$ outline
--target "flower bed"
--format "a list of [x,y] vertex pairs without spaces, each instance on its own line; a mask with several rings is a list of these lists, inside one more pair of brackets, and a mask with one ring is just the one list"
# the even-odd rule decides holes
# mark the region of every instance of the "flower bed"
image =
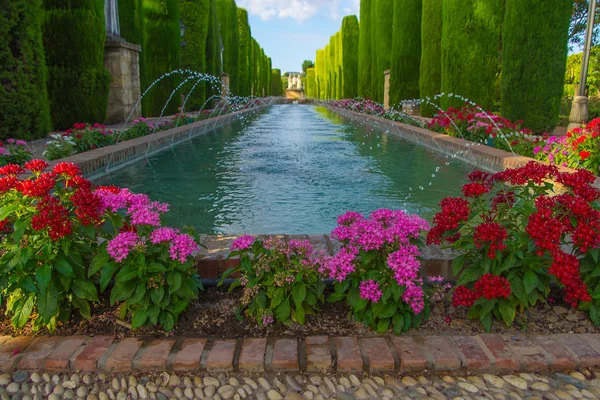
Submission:
[[445,111],[441,111],[429,122],[409,116],[394,110],[386,110],[377,103],[364,99],[359,100],[342,100],[328,102],[331,106],[380,117],[427,129],[504,150],[559,166],[571,168],[585,168],[598,176],[600,165],[599,137],[600,133],[600,119],[595,119],[581,129],[577,128],[569,131],[565,137],[557,137],[546,134],[537,135],[522,127],[522,121],[512,122],[500,116],[491,113],[483,112],[479,109],[468,105],[460,109],[451,108]]
[[26,162],[32,159],[32,154],[28,147],[27,142],[23,140],[8,139],[5,143],[0,142],[0,167],[10,164],[17,164],[22,165]]
[[[155,122],[151,122],[144,118],[134,120],[132,126],[120,132],[106,129],[104,125],[99,124],[75,123],[72,128],[62,133],[50,135],[51,140],[46,145],[46,149],[43,154],[45,158],[52,161],[60,159],[102,147],[113,145],[117,143],[145,136],[214,117],[215,110],[203,110],[194,116],[183,113],[174,115],[170,120]],[[218,115],[225,115],[235,111],[252,108],[265,104],[268,99],[256,99],[248,102],[235,102],[219,108]]]

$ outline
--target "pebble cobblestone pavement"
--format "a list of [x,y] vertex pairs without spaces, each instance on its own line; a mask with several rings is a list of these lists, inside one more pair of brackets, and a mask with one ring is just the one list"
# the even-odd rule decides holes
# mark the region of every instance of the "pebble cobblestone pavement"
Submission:
[[569,373],[562,373],[499,375],[484,374],[467,376],[433,375],[410,376],[406,375],[339,375],[333,376],[325,374],[286,375],[282,374],[274,376],[264,375],[221,374],[215,375],[189,375],[162,373],[134,374],[55,374],[20,371],[0,375],[0,400],[69,399],[102,400],[151,399],[155,400],[182,399],[205,399],[312,400],[335,399],[345,400],[390,399],[466,399],[555,400],[600,399],[600,372],[592,369]]

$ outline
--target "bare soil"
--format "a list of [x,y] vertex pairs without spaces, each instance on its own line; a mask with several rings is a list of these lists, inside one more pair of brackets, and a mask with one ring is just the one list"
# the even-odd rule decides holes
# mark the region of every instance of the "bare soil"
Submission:
[[[341,336],[375,336],[377,333],[352,320],[347,306],[341,303],[331,304],[326,302],[318,315],[307,316],[306,325],[295,324],[290,327],[278,323],[265,328],[247,317],[240,321],[236,315],[236,309],[239,302],[240,292],[229,293],[223,288],[209,288],[200,294],[200,298],[190,304],[189,309],[182,313],[174,330],[168,333],[156,327],[145,327],[133,330],[117,322],[119,318],[117,306],[111,307],[106,296],[92,308],[92,317],[89,321],[74,313],[69,323],[58,325],[55,335],[114,335],[118,337],[138,337],[146,339],[172,336],[229,338],[252,337],[283,337],[298,338],[314,335]],[[550,299],[553,305],[540,305],[518,315],[513,326],[509,327],[500,322],[494,322],[492,332],[506,334],[532,334],[600,332],[591,322],[585,313],[571,308],[563,303],[558,294]],[[468,320],[466,310],[453,308],[448,301],[434,304],[429,320],[419,329],[412,329],[407,333],[413,335],[475,335],[485,332],[478,321]],[[29,326],[19,331],[15,331],[10,324],[10,318],[3,313],[0,322],[0,335],[48,335],[47,331],[32,332]]]

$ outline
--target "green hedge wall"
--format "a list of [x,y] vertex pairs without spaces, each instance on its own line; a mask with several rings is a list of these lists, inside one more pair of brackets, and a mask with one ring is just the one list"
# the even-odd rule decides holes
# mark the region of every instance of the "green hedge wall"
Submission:
[[342,32],[340,31],[335,34],[336,50],[336,99],[339,99],[343,98],[343,75],[342,71],[343,59],[343,45]]
[[373,60],[371,31],[372,26],[371,19],[371,11],[373,0],[368,1],[360,1],[360,29],[359,40],[358,63],[358,96],[365,98],[370,98],[372,95],[371,84],[372,86],[372,64]]
[[[182,39],[185,44],[181,49],[181,67],[193,70],[199,72],[206,72],[207,65],[205,57],[208,31],[208,19],[210,7],[210,0],[181,0],[180,6],[183,22],[186,27],[185,33]],[[205,84],[201,83],[194,90],[187,102],[186,107],[187,110],[199,110],[204,104],[206,100],[206,93]],[[194,83],[186,84],[184,92],[188,94]]]
[[253,37],[251,40],[252,43],[251,48],[251,56],[250,60],[251,68],[250,66],[251,74],[250,73],[252,85],[251,88],[252,96],[259,96],[258,93],[259,92],[258,87],[259,84],[258,79],[257,59],[259,54],[259,45]]
[[220,95],[221,93],[220,82],[222,70],[219,25],[216,0],[210,0],[210,9],[208,19],[208,31],[206,49],[207,73],[215,77],[219,81],[214,85],[206,85],[206,96],[209,98],[214,95]]
[[338,99],[337,90],[338,90],[337,81],[337,45],[335,35],[330,37],[329,48],[329,75],[330,73],[329,83],[330,99]]
[[248,15],[246,10],[241,8],[237,8],[239,46],[238,71],[238,94],[241,96],[250,96],[251,92],[250,69],[249,59],[251,55],[251,34],[250,27],[248,23]]
[[11,0],[0,5],[0,138],[32,139],[42,137],[51,131],[50,107],[46,85],[47,73],[41,34],[42,24],[42,9],[40,0]]
[[317,95],[316,93],[318,99],[325,99],[325,95],[324,90],[325,89],[324,82],[324,51],[321,49],[316,51],[315,66],[315,76],[317,88]]
[[235,0],[217,0],[217,10],[219,22],[221,27],[220,32],[224,48],[223,57],[223,71],[230,75],[230,89],[233,94],[239,94],[239,77],[238,73],[239,55],[239,36],[237,10]]
[[[420,91],[420,98],[424,99],[428,97],[433,100],[433,96],[441,93],[441,52],[442,30],[442,8],[443,0],[422,0],[421,45],[420,80],[419,79]],[[439,111],[432,105],[422,103],[420,107],[421,116],[430,117]]]
[[281,96],[283,92],[282,80],[281,71],[280,69],[272,69],[271,78],[271,95],[276,96]]
[[[413,6],[412,0],[398,1],[400,0],[373,0],[373,6],[374,16],[372,41],[373,61],[373,75],[372,79],[373,91],[373,100],[383,103],[384,91],[384,71],[390,68],[390,64],[393,35],[393,27],[395,26],[394,15],[394,7],[399,8],[404,14],[405,10],[410,13]],[[414,30],[414,24],[411,20],[410,23]]]
[[501,107],[502,115],[512,120],[523,120],[526,126],[536,132],[552,132],[558,121],[566,67],[569,27],[573,0],[556,0],[551,2],[540,0],[506,0],[502,40],[503,47],[502,58]]
[[[145,81],[142,87],[146,88],[162,75],[176,69],[180,68],[180,57],[181,41],[179,17],[180,15],[179,0],[144,0],[145,50],[145,60],[146,72]],[[164,79],[150,90],[143,100],[143,112],[145,116],[159,116],[172,92],[180,82],[180,76],[173,75]],[[175,95],[166,108],[165,115],[176,113],[180,104],[180,96]],[[190,23],[185,26],[191,28]]]
[[306,87],[305,89],[307,98],[316,98],[316,88],[315,73],[315,69],[313,68],[307,68],[306,73],[305,81]]
[[359,25],[358,18],[354,15],[343,17],[342,26],[342,63],[343,87],[341,97],[346,99],[351,98],[355,98],[357,95],[358,81],[358,58],[359,36]]
[[322,99],[327,100],[331,99],[330,92],[330,77],[329,54],[329,44],[327,44],[323,50],[323,86],[322,91],[323,95]]
[[52,124],[55,129],[70,128],[75,122],[103,122],[106,117],[108,94],[111,77],[104,67],[105,24],[104,19],[104,0],[81,0],[73,4],[60,0],[45,0],[44,5],[43,40],[48,72],[48,80],[47,84]]
[[[146,72],[145,65],[145,56],[144,27],[143,0],[119,0],[118,5],[120,32],[121,37],[127,41],[142,46],[142,51],[138,54],[140,86],[146,82],[145,74]],[[144,87],[141,87],[143,94]]]
[[391,106],[398,106],[402,100],[419,98],[419,80],[421,57],[421,30],[422,0],[395,1],[393,39],[391,51],[389,99]]
[[[500,71],[501,26],[503,21],[503,11],[504,0],[443,0],[442,44],[442,92],[451,93],[465,97],[477,103],[486,110],[490,109],[499,96],[497,82]],[[441,101],[442,108],[459,107],[464,103],[460,100],[443,97]]]

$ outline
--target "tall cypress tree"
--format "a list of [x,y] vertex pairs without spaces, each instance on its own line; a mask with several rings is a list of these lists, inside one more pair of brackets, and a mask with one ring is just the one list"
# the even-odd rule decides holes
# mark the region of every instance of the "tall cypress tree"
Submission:
[[394,21],[394,29],[391,55],[390,74],[390,88],[389,93],[390,101],[390,105],[395,106],[399,105],[402,100],[419,98],[419,80],[421,56],[421,28],[422,0],[395,0]]
[[279,69],[272,69],[271,80],[271,95],[274,96],[281,96],[283,91],[282,84],[281,70]]
[[32,139],[45,136],[51,129],[50,114],[50,107],[46,85],[47,73],[41,35],[42,23],[42,10],[40,0],[13,0],[9,2],[3,2],[0,6],[0,138]]
[[343,87],[340,97],[347,99],[357,97],[358,79],[358,58],[359,36],[359,25],[358,18],[354,15],[343,17],[342,26],[342,77]]
[[[144,17],[145,39],[145,60],[146,72],[145,81],[142,87],[146,88],[162,75],[180,67],[180,57],[181,41],[179,17],[180,15],[179,0],[144,0]],[[173,75],[164,79],[150,90],[143,100],[143,113],[147,116],[158,116],[172,92],[180,82],[180,76]],[[180,97],[174,95],[165,111],[166,115],[175,114],[180,104]]]
[[238,94],[239,90],[238,64],[239,62],[239,36],[237,10],[235,0],[217,0],[217,12],[220,28],[221,39],[224,47],[223,58],[223,71],[229,74],[230,80],[230,89],[233,94]]
[[143,0],[120,0],[118,3],[119,23],[120,27],[120,34],[122,38],[131,43],[141,46],[142,51],[138,53],[139,73],[139,77],[142,94],[145,89],[143,86],[146,82],[145,73],[145,60],[144,25]]
[[512,120],[523,120],[526,126],[536,132],[552,132],[558,121],[566,67],[569,25],[573,4],[573,0],[556,0],[551,2],[540,0],[521,1],[517,0],[506,0],[503,29],[501,103],[502,115]]
[[368,1],[360,1],[360,29],[359,40],[358,63],[358,96],[365,98],[373,97],[371,88],[372,82],[372,68],[373,56],[371,42],[371,29],[372,25],[371,20],[371,11],[373,0]]
[[324,67],[323,74],[323,100],[331,100],[330,80],[330,76],[329,53],[329,44],[327,44],[323,50],[323,63]]
[[[477,103],[485,109],[490,110],[498,96],[497,89],[497,81],[500,71],[501,26],[503,21],[504,9],[504,0],[443,0],[441,90],[445,93],[451,93],[465,97]],[[444,97],[441,101],[442,108],[459,107],[464,104],[461,100]]]
[[373,26],[375,34],[372,37],[372,46],[375,56],[373,61],[375,66],[373,74],[374,93],[376,93],[375,101],[383,102],[384,88],[384,71],[390,68],[390,62],[393,33],[393,27],[395,26],[394,13],[395,3],[403,3],[398,8],[411,7],[410,1],[392,0],[373,0],[375,13],[375,22]]
[[[186,27],[185,33],[182,39],[184,44],[181,51],[181,67],[203,73],[207,72],[206,50],[208,31],[208,21],[210,13],[210,0],[181,0],[180,5],[183,22]],[[204,104],[206,100],[206,84],[201,82],[190,96],[186,104],[186,110],[199,110]],[[192,82],[184,88],[184,93],[189,93],[194,84]]]
[[[442,6],[443,0],[423,0],[422,10],[421,33],[421,50],[420,77],[419,81],[420,91],[420,97],[425,100],[428,96],[433,103],[433,97],[441,92],[441,51],[442,29]],[[420,107],[421,116],[430,117],[438,112],[437,108],[424,102]]]
[[106,117],[109,87],[111,78],[104,65],[105,24],[103,0],[83,0],[71,3],[60,0],[45,0],[44,5],[43,41],[48,73],[47,87],[50,105],[52,124],[55,128],[69,128],[76,122],[103,122]]
[[330,37],[329,48],[329,65],[330,79],[329,77],[330,97],[332,99],[337,99],[337,67],[336,63],[337,57],[337,49],[335,35]]
[[[223,73],[221,62],[221,45],[220,28],[218,18],[216,0],[209,0],[210,5],[208,19],[208,29],[206,51],[207,73],[215,77],[220,82],[222,71]],[[214,95],[220,95],[221,91],[220,83],[216,83],[213,85],[206,85],[206,96],[208,98]]]
[[305,80],[306,84],[306,88],[305,89],[307,98],[315,98],[316,96],[316,88],[315,73],[315,69],[313,68],[307,68],[306,72],[306,76]]
[[239,39],[238,78],[239,95],[244,96],[250,96],[251,92],[250,65],[249,61],[251,56],[251,36],[250,27],[248,23],[248,15],[246,10],[241,8],[237,9]]
[[321,49],[316,51],[315,66],[315,71],[317,86],[317,93],[316,97],[319,99],[325,99],[324,88],[325,90],[324,81],[323,83],[324,77],[324,51]]

